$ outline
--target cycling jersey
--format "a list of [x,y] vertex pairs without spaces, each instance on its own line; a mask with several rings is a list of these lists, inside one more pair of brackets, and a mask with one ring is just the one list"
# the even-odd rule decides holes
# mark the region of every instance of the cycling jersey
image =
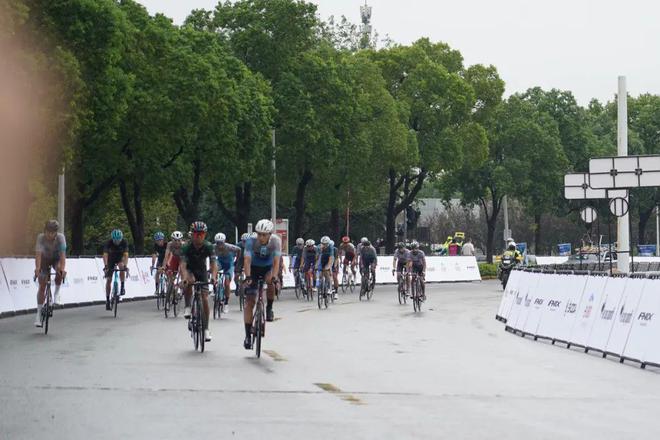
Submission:
[[192,273],[197,281],[204,282],[208,281],[206,261],[207,257],[211,262],[215,257],[215,252],[214,247],[209,241],[204,241],[200,247],[198,248],[191,242],[183,246],[181,253],[182,260],[186,263],[187,270]]
[[294,246],[292,250],[290,255],[291,259],[291,266],[294,270],[300,268],[302,261],[302,256],[304,248],[304,246]]
[[162,266],[165,255],[168,245],[164,243],[163,245],[158,245],[158,243],[154,243],[154,249],[153,254],[157,254],[157,267],[158,267]]
[[175,244],[175,241],[170,241],[167,245],[167,249],[173,257],[180,257],[182,252],[183,247],[183,243]]
[[42,260],[55,261],[59,259],[61,254],[66,252],[66,240],[64,235],[58,232],[53,240],[48,240],[45,233],[40,233],[37,238],[35,250],[42,255]]
[[359,253],[362,266],[369,265],[377,261],[377,254],[376,249],[372,246],[362,246]]
[[237,246],[240,250],[240,257],[237,259],[236,264],[236,269],[239,273],[242,272],[244,260],[243,257],[245,254],[245,243],[244,241],[240,241]]
[[333,270],[337,271],[339,266],[339,260],[338,256],[339,252],[338,248],[333,246],[333,259],[334,257],[333,264]]
[[281,256],[281,240],[279,236],[272,234],[267,244],[262,245],[258,239],[259,238],[251,238],[247,240],[245,247],[245,255],[251,257],[251,265],[258,267],[273,267],[274,257]]
[[302,261],[303,270],[306,272],[313,269],[316,259],[318,252],[317,248],[314,246],[310,247],[305,247],[303,250],[301,259]]
[[405,263],[409,262],[410,260],[410,251],[404,248],[405,249],[396,249],[394,253],[394,258]]
[[117,245],[112,239],[106,242],[103,249],[103,253],[108,255],[108,261],[119,261],[123,258],[124,254],[128,253],[128,242],[124,237]]
[[241,248],[231,244],[225,243],[221,245],[216,243],[215,247],[215,251],[217,258],[219,264],[223,272],[229,273],[230,276],[233,276],[234,268],[234,262],[238,256],[240,260],[240,256]]
[[351,243],[347,243],[342,243],[339,247],[339,249],[344,256],[347,257],[351,256],[351,260],[356,254],[356,250],[355,246]]
[[334,247],[329,245],[324,247],[319,247],[320,261],[320,268],[323,269],[328,263],[330,259],[330,257],[334,255]]
[[410,254],[410,260],[412,263],[412,269],[413,273],[420,273],[424,270],[425,266],[425,253],[421,250],[414,251],[413,249]]

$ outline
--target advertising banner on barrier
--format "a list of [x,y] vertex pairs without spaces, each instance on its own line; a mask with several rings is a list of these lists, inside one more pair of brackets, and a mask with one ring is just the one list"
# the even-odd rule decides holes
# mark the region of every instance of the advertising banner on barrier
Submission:
[[623,353],[624,358],[640,361],[660,363],[660,344],[658,344],[660,337],[660,279],[648,279],[645,284],[636,310],[634,314],[630,334]]
[[534,296],[530,295],[528,301],[530,301],[529,310],[525,321],[522,327],[522,331],[527,334],[537,336],[540,323],[544,317],[544,315],[549,298],[556,294],[559,276],[554,274],[546,274],[540,273],[539,280]]
[[67,275],[65,284],[61,290],[60,298],[64,304],[80,303],[98,300],[103,300],[104,296],[102,293],[104,288],[104,281],[102,272],[98,267],[95,258],[69,258],[67,261]]
[[638,245],[639,256],[646,257],[652,257],[656,255],[656,249],[657,249],[656,245]]
[[[480,281],[481,278],[476,258],[472,256],[445,257],[435,256],[426,257],[427,265],[426,280],[430,282],[445,282],[468,281]],[[390,259],[388,263],[391,273],[391,257],[385,257]],[[397,282],[394,278],[392,282]]]
[[14,306],[9,290],[7,282],[7,278],[4,272],[2,265],[2,261],[0,259],[0,313],[9,312],[14,311]]
[[604,351],[607,345],[614,323],[616,313],[620,305],[620,302],[623,296],[628,279],[621,277],[609,278],[603,293],[601,301],[596,311],[597,313],[586,347],[598,351]]
[[558,251],[559,256],[570,256],[572,251],[572,244],[570,243],[563,243],[557,245]]
[[518,291],[514,300],[507,325],[513,329],[522,331],[524,325],[533,299],[536,295],[538,285],[542,274],[538,273],[530,273],[526,272],[526,282],[523,284],[521,280],[522,287]]
[[562,282],[558,288],[565,293],[563,302],[559,308],[559,314],[558,319],[551,319],[542,321],[543,330],[539,330],[539,333],[558,341],[566,343],[570,341],[571,330],[575,323],[586,283],[589,277],[585,275],[566,275],[562,274],[560,277]]
[[518,270],[513,270],[510,274],[506,287],[502,295],[501,301],[498,310],[497,314],[497,318],[503,320],[505,323],[515,297],[519,282],[525,272]]
[[[141,277],[135,258],[128,258],[128,274],[125,279],[125,284],[126,298],[131,298],[148,296],[149,294],[153,295],[155,289],[153,284],[150,292],[146,289],[145,284]],[[97,264],[102,272],[104,265],[103,259],[99,257],[96,257]]]
[[599,312],[598,307],[600,306],[602,296],[608,282],[609,278],[604,276],[589,276],[578,309],[578,313],[573,327],[570,334],[569,342],[573,345],[584,347],[588,342],[594,322]]
[[569,282],[574,281],[570,279],[573,275],[561,274],[550,275],[550,279],[548,280],[549,290],[546,295],[541,318],[536,333],[537,336],[553,340],[558,339],[559,327],[561,325],[567,297],[571,288]]
[[15,310],[23,310],[36,308],[36,303],[37,283],[33,280],[35,267],[34,259],[24,258],[2,258],[2,265],[7,281],[10,296]]
[[605,349],[605,353],[621,356],[623,353],[631,330],[633,319],[641,298],[642,292],[648,280],[641,278],[630,278],[628,279],[619,305],[615,312],[613,327]]

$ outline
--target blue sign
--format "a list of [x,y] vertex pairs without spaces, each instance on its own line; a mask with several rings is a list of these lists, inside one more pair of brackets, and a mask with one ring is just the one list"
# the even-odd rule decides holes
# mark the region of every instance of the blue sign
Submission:
[[572,247],[571,243],[565,243],[561,244],[557,244],[559,256],[570,256],[572,251]]
[[657,248],[656,245],[638,245],[638,248],[639,256],[646,256],[644,257],[651,256],[655,256]]
[[526,255],[527,248],[527,244],[525,243],[517,243],[516,247],[519,252],[524,255],[525,253]]

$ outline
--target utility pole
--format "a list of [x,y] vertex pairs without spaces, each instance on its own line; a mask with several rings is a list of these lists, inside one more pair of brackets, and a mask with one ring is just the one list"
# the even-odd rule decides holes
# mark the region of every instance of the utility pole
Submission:
[[63,165],[61,173],[58,177],[58,212],[57,216],[59,224],[59,232],[64,234],[65,226],[65,168]]
[[277,220],[276,213],[276,195],[277,197],[276,188],[276,145],[275,128],[272,131],[272,166],[273,180],[271,192],[271,220],[275,225]]
[[[628,132],[627,109],[627,97],[626,76],[618,76],[618,125],[617,148],[618,156],[628,156]],[[628,214],[618,218],[617,240],[618,244],[618,256],[617,267],[620,272],[624,273],[628,273],[630,269],[630,256],[629,251],[632,252],[630,248],[629,226],[630,219]],[[629,203],[629,195],[625,200]]]
[[512,233],[509,226],[508,203],[508,197],[504,196],[502,200],[502,206],[504,218],[504,228],[503,239],[505,242],[505,250],[508,244],[508,240],[512,238]]

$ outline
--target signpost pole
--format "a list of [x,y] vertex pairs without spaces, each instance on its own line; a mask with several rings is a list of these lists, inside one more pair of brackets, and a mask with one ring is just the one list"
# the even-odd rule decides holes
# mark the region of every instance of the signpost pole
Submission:
[[656,256],[660,256],[660,205],[659,205],[657,206],[656,207]]
[[277,193],[276,188],[276,144],[275,131],[273,128],[272,133],[272,166],[273,182],[271,190],[271,221],[275,224],[277,220],[276,213],[276,197]]
[[[617,144],[618,156],[628,156],[627,96],[626,76],[618,76],[618,129]],[[619,271],[623,273],[628,273],[630,269],[629,259],[632,252],[630,247],[629,236],[630,221],[628,212],[627,214],[618,218],[617,238],[618,246],[618,259],[617,266]]]

